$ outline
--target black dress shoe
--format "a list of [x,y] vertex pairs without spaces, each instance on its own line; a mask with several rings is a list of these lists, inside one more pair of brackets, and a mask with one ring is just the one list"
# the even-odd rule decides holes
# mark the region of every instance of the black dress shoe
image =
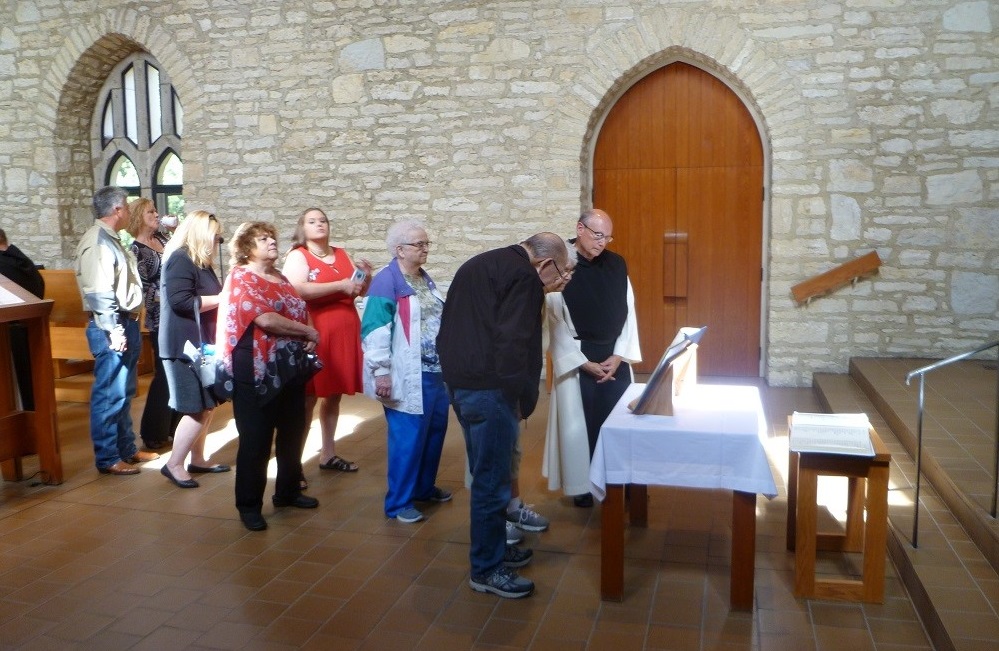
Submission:
[[195,488],[199,487],[199,483],[195,479],[179,480],[174,477],[168,467],[165,465],[161,467],[160,473],[180,488]]
[[302,494],[291,497],[285,497],[274,495],[272,500],[275,507],[293,506],[297,508],[308,509],[317,508],[319,504],[318,499]]
[[591,493],[584,493],[573,497],[573,501],[575,506],[583,508],[591,508],[594,504],[593,497]]
[[260,512],[240,512],[240,518],[244,526],[251,531],[261,531],[267,529],[267,523]]

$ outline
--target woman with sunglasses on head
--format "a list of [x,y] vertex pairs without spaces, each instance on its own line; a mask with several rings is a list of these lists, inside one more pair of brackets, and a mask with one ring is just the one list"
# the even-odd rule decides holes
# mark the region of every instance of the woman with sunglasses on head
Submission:
[[[322,336],[317,352],[324,368],[315,375],[306,388],[306,422],[301,441],[304,445],[316,404],[321,397],[320,418],[322,446],[319,461],[319,469],[346,472],[357,471],[358,465],[335,454],[335,436],[342,396],[362,392],[362,357],[359,318],[353,300],[366,292],[371,279],[372,267],[367,260],[361,258],[356,266],[343,248],[331,246],[329,218],[319,208],[308,208],[299,218],[292,240],[292,244],[282,271],[307,304],[315,326]],[[308,485],[302,477],[303,488]]]
[[[180,488],[196,488],[199,484],[190,474],[229,472],[229,465],[210,463],[205,455],[205,442],[213,414],[218,401],[212,391],[202,386],[196,366],[200,345],[214,343],[221,284],[213,267],[216,244],[221,238],[221,226],[213,214],[200,210],[189,213],[166,246],[161,295],[162,299],[159,345],[169,387],[170,407],[183,415],[175,431],[173,448],[168,461],[161,469],[161,473]],[[183,466],[189,452],[192,463]]]
[[142,285],[145,314],[144,325],[149,332],[149,340],[153,348],[154,370],[153,377],[148,389],[140,425],[140,435],[146,448],[152,450],[162,449],[168,444],[180,419],[180,415],[168,407],[169,394],[165,372],[159,354],[158,338],[160,315],[160,294],[161,272],[166,239],[159,234],[160,218],[153,201],[147,198],[137,198],[128,203],[129,220],[126,230],[134,239],[130,248],[137,261],[137,267]]

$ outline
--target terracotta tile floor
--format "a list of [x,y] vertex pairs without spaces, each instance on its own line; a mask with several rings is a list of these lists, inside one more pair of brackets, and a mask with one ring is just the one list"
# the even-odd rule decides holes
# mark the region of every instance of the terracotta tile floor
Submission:
[[[627,532],[624,603],[603,603],[599,598],[599,508],[579,509],[561,495],[547,492],[540,471],[547,403],[545,396],[523,435],[522,488],[527,501],[553,521],[548,533],[526,535],[536,557],[522,572],[539,586],[532,598],[511,601],[473,592],[467,587],[468,493],[463,487],[464,453],[460,429],[452,418],[438,482],[456,494],[452,502],[426,508],[427,521],[412,526],[384,519],[381,504],[384,488],[384,420],[379,406],[363,397],[344,398],[338,452],[361,465],[360,473],[319,472],[314,432],[307,447],[307,475],[321,508],[311,511],[264,508],[270,528],[261,534],[244,530],[233,507],[233,474],[203,475],[199,490],[177,490],[157,472],[162,461],[148,463],[137,477],[100,476],[94,469],[87,430],[87,405],[61,403],[58,414],[66,481],[60,486],[37,485],[34,480],[5,482],[0,503],[0,649],[421,649],[440,651],[467,649],[650,649],[911,650],[932,648],[893,567],[889,566],[885,604],[876,605],[800,600],[792,596],[793,555],[784,550],[786,417],[792,410],[819,410],[812,389],[762,389],[771,430],[770,457],[781,494],[771,501],[759,497],[755,609],[747,614],[728,610],[730,493],[650,488],[649,527]],[[209,444],[216,462],[234,462],[235,432],[227,406],[217,412]],[[968,615],[989,605],[969,598]],[[132,406],[137,423],[143,401]]]

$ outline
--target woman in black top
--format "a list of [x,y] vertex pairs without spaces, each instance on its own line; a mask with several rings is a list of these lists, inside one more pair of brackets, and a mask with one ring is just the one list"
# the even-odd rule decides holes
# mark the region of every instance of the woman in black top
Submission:
[[[183,414],[175,432],[173,450],[168,462],[161,469],[162,474],[181,488],[193,488],[199,486],[190,473],[213,473],[230,471],[230,467],[222,464],[212,465],[205,456],[205,440],[214,410],[218,403],[211,391],[202,387],[196,366],[203,344],[213,344],[221,284],[212,266],[216,245],[221,236],[221,227],[215,216],[204,211],[193,211],[180,225],[166,247],[162,289],[162,306],[159,339],[160,351],[169,385],[170,407]],[[191,452],[191,463],[185,468],[183,462]]]

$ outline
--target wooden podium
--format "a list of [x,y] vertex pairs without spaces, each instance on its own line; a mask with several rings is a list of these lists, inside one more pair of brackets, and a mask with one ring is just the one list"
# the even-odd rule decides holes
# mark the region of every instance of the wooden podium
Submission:
[[[884,597],[888,515],[887,501],[891,454],[874,429],[870,427],[869,434],[875,453],[874,457],[789,451],[786,547],[795,553],[795,573],[794,594],[798,597],[883,603]],[[848,478],[848,503],[845,533],[827,533],[817,531],[817,476],[840,476]],[[815,576],[816,550],[863,552],[862,575],[860,579],[820,579]]]
[[[43,483],[60,484],[64,479],[57,431],[51,348],[48,321],[54,301],[39,299],[5,277],[0,276],[0,287],[21,301],[0,304],[0,390],[0,462],[4,479],[23,479],[22,457],[31,454],[38,454]],[[8,324],[17,320],[26,326],[31,365],[34,411],[26,411],[20,408],[16,399],[17,384],[12,363]]]

